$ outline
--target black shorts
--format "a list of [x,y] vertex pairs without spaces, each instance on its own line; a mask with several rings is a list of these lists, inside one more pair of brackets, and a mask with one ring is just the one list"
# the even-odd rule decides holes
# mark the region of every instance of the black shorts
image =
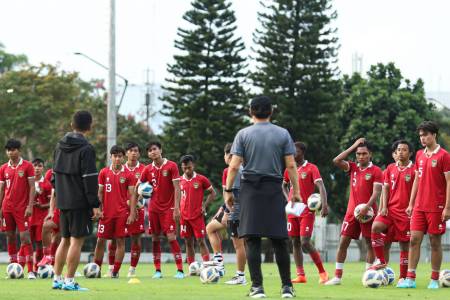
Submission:
[[232,238],[239,238],[238,232],[239,224],[239,220],[230,220],[232,221],[228,221],[228,229]]
[[61,210],[60,217],[60,230],[62,238],[77,237],[84,237],[89,236],[92,232],[92,209],[77,209],[75,210]]

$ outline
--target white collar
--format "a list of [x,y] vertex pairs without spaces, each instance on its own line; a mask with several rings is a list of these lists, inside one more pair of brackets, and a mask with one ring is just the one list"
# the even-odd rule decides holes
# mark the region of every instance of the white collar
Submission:
[[301,168],[303,168],[308,164],[308,160],[304,160],[304,162],[300,167],[299,165],[298,170]]
[[110,169],[114,174],[118,174],[119,173],[124,172],[124,167],[122,164],[122,167],[120,171],[116,173],[114,169],[113,170],[112,166],[111,164]]
[[[432,152],[431,151],[431,155],[436,154],[441,148],[441,147],[438,143],[438,147]],[[427,148],[424,149],[424,154],[427,154]]]
[[363,171],[367,169],[372,167],[373,165],[372,161],[371,163],[370,161],[368,165],[366,168],[362,169],[361,168],[359,163],[357,163],[357,165],[361,172],[362,171]]
[[133,172],[135,169],[139,168],[140,164],[140,163],[138,160],[137,163],[135,167],[131,169],[132,168],[128,167],[127,161],[125,164],[125,168],[128,170]]
[[[404,167],[406,168],[410,168],[413,164],[411,160],[410,160],[407,166]],[[397,167],[400,167],[398,160],[395,164]]]
[[155,162],[152,162],[152,166],[157,169],[161,169],[167,162],[168,160],[165,158],[164,157],[162,165],[159,167],[155,165]]
[[10,159],[8,162],[8,166],[12,168],[17,168],[18,166],[22,165],[23,161],[22,157],[21,159],[20,157],[19,163],[14,167],[13,166]]
[[38,183],[43,183],[44,181],[44,176],[40,176],[42,177],[39,179],[40,180],[36,182]]
[[187,180],[185,181],[190,181],[194,179],[197,175],[198,174],[194,171],[193,175],[191,179],[188,179],[185,175],[184,173],[183,175],[183,179]]

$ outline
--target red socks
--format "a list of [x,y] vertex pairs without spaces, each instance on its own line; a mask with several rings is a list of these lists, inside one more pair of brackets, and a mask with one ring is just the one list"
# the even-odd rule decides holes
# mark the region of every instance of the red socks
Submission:
[[23,268],[24,268],[26,263],[26,259],[24,251],[24,245],[21,245],[19,249],[19,251],[17,255],[18,255],[18,262],[22,267]]
[[8,254],[10,259],[10,263],[18,263],[17,250],[15,242],[14,243],[8,244],[7,247]]
[[113,265],[115,265],[115,259],[116,245],[110,242],[108,246],[108,262],[110,266]]
[[434,280],[439,280],[439,271],[432,271],[431,275],[431,279]]
[[171,251],[174,257],[177,268],[179,271],[183,271],[183,267],[181,251],[179,244],[177,240],[173,240],[169,242],[170,244]]
[[315,264],[320,274],[325,272],[325,270],[322,263],[320,255],[318,251],[314,251],[310,253],[310,256],[311,258]]
[[117,261],[115,263],[114,261],[113,273],[115,273],[119,272],[120,268],[121,268],[121,264],[123,263]]
[[102,267],[103,259],[95,259],[94,262],[101,268]]
[[296,267],[296,272],[297,276],[305,276],[304,268],[299,266]]
[[405,278],[407,277],[408,263],[408,251],[401,251],[400,254],[400,278]]
[[407,273],[407,278],[413,279],[413,281],[416,277],[416,275],[415,270],[408,270]]
[[132,245],[131,248],[131,261],[130,263],[131,267],[137,268],[136,267],[139,261],[141,251],[141,247],[138,245]]
[[208,254],[202,255],[202,260],[205,262],[210,260],[210,257],[209,252]]
[[376,233],[372,232],[371,237],[372,243],[372,247],[374,251],[376,256],[380,261],[381,264],[386,264],[386,262],[384,252],[384,235],[380,233]]
[[187,256],[187,264],[189,265],[195,261],[195,256]]
[[25,256],[28,272],[32,272],[33,270],[33,249],[31,244],[26,244],[22,246],[23,248],[23,252]]
[[161,248],[160,241],[153,241],[152,244],[153,251],[153,255],[154,265],[156,270],[159,271],[161,270]]
[[43,248],[39,247],[37,249],[36,247],[34,262],[34,271],[38,272],[37,271],[38,268],[37,265],[41,260],[43,256]]

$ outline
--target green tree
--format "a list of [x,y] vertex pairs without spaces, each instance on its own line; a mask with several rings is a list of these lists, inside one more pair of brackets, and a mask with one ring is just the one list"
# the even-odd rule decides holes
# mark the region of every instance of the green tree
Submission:
[[245,75],[245,61],[241,53],[244,49],[244,45],[240,37],[235,37],[236,19],[229,0],[194,0],[192,4],[192,8],[184,14],[183,19],[189,23],[186,27],[178,29],[178,38],[175,42],[175,47],[179,50],[179,54],[175,55],[173,64],[168,65],[168,71],[170,75],[164,88],[167,94],[161,99],[165,102],[164,114],[170,117],[170,121],[165,125],[163,136],[163,149],[168,157],[177,161],[181,155],[188,153],[194,154],[198,160],[198,170],[211,178],[216,185],[220,182],[221,172],[224,166],[222,158],[224,145],[232,140],[237,131],[246,124],[243,118],[246,92],[243,86]]
[[4,46],[1,42],[0,45],[0,74],[13,69],[13,68],[27,63],[27,58],[24,54],[17,55],[6,52]]
[[[336,60],[338,47],[335,34],[336,30],[329,24],[338,16],[332,9],[329,0],[274,0],[265,5],[262,1],[263,11],[258,14],[258,18],[261,25],[254,35],[256,58],[256,70],[251,77],[255,86],[273,99],[277,106],[273,121],[288,129],[294,139],[304,141],[308,146],[307,159],[317,164],[321,172],[329,192],[333,192],[330,175],[332,171],[331,160],[336,151],[337,143],[337,112],[342,98],[340,82],[337,78]],[[331,196],[330,203],[334,200]]]

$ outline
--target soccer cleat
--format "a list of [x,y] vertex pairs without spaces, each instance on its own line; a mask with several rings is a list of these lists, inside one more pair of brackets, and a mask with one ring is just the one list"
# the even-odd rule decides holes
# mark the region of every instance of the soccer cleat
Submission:
[[152,277],[154,279],[161,279],[163,277],[161,271],[156,271]]
[[33,272],[29,272],[28,275],[28,279],[33,280],[37,279],[36,274]]
[[52,259],[48,256],[44,256],[41,260],[37,265],[39,267],[41,267],[47,265],[52,265]]
[[437,280],[430,280],[430,282],[427,288],[430,289],[439,289],[439,281]]
[[294,290],[292,286],[283,286],[281,292],[281,298],[293,298],[295,297],[295,293]]
[[130,268],[127,275],[127,278],[132,278],[136,277],[136,270],[134,268]]
[[383,269],[387,267],[387,264],[386,264],[378,263],[380,264],[375,264],[368,268],[368,270],[373,270],[377,271]]
[[397,288],[416,288],[416,284],[415,280],[409,279],[411,278],[407,278],[401,281],[401,282],[399,281],[397,285]]
[[232,285],[246,285],[247,283],[246,279],[244,275],[238,275],[236,274],[235,276],[230,279],[230,280],[225,282],[225,284]]
[[90,289],[80,287],[78,283],[74,282],[69,282],[71,283],[64,283],[62,286],[62,290],[71,291],[87,291]]
[[183,272],[178,270],[174,276],[175,279],[184,279],[185,277],[184,273]]
[[248,295],[249,297],[257,299],[264,298],[266,298],[266,296],[265,294],[262,286],[258,287],[251,287],[250,291]]
[[63,283],[63,281],[61,280],[53,280],[52,283],[52,289],[62,289]]
[[119,277],[119,272],[112,272],[111,274],[111,278],[114,279],[118,279]]
[[293,283],[306,283],[307,281],[306,276],[304,275],[298,275],[298,276],[290,281]]
[[321,272],[323,273],[319,273],[319,284],[324,284],[329,280],[329,276],[327,272]]
[[329,286],[334,285],[341,285],[342,279],[337,277],[333,277],[332,279],[327,281],[326,283],[325,281],[325,285]]

